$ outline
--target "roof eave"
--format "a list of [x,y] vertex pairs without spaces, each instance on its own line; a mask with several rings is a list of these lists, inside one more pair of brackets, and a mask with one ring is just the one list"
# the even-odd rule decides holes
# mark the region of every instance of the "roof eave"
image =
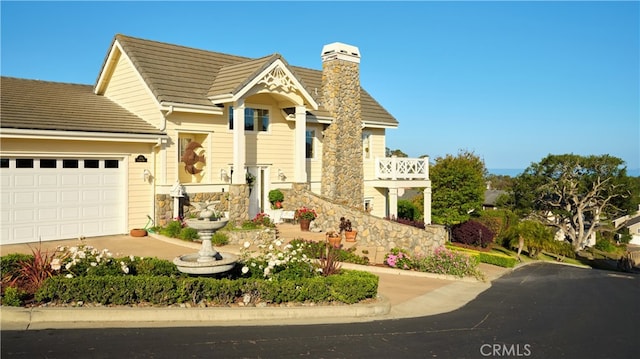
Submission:
[[96,84],[94,87],[94,93],[99,95],[103,94],[106,89],[108,83],[108,79],[117,65],[117,60],[118,56],[123,52],[118,40],[114,38],[112,43],[111,48],[104,61],[97,79]]
[[225,112],[223,109],[216,106],[208,106],[188,104],[171,102],[163,101],[160,105],[161,111],[174,112],[197,113],[202,114],[221,115]]

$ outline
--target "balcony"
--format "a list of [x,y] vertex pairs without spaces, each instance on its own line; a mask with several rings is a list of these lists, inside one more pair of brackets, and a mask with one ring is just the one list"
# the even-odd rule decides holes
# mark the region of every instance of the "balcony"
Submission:
[[418,180],[422,181],[429,180],[429,161],[428,157],[422,158],[386,157],[384,158],[376,158],[375,165],[375,175],[378,180]]

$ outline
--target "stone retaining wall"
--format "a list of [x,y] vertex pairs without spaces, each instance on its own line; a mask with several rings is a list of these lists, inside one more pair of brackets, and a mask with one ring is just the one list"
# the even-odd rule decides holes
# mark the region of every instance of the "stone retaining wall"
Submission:
[[219,232],[228,235],[229,244],[238,245],[242,246],[246,241],[252,244],[259,243],[267,243],[272,241],[276,239],[276,230],[271,228],[265,228],[267,229],[247,230],[235,230],[231,231],[223,230]]
[[425,230],[376,217],[364,212],[342,205],[333,203],[309,191],[307,183],[297,183],[290,189],[282,191],[285,195],[284,209],[293,211],[302,206],[313,209],[317,212],[318,218],[314,221],[316,226],[324,231],[339,229],[340,217],[344,217],[351,220],[353,229],[358,231],[357,240],[357,247],[373,247],[378,252],[388,253],[394,247],[406,249],[416,255],[423,255],[431,252],[436,248],[445,244],[447,234],[444,226],[436,225],[428,225]]
[[[214,193],[187,193],[186,197],[182,198],[180,202],[183,210],[183,218],[188,218],[192,212],[195,212],[195,208],[189,204],[192,202],[221,201],[217,208],[220,212],[228,211],[229,205],[228,193],[220,192]],[[155,215],[155,223],[159,226],[164,226],[173,219],[173,215],[174,199],[168,194],[157,194],[155,197],[156,206]]]

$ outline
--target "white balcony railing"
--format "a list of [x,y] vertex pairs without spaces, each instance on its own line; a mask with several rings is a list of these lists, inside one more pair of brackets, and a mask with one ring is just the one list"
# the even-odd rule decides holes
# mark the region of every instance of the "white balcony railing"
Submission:
[[376,178],[380,179],[403,180],[414,179],[425,180],[429,180],[429,161],[428,157],[422,158],[388,157],[387,157],[385,158],[376,158]]

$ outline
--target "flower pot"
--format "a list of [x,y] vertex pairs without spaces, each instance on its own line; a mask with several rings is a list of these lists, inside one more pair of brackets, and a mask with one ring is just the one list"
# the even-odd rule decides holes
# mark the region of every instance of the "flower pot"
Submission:
[[147,232],[145,229],[135,228],[130,231],[130,236],[135,237],[142,237],[147,236],[148,233]]
[[341,236],[333,236],[327,235],[327,240],[330,245],[335,248],[339,248],[342,240]]
[[348,242],[354,242],[356,241],[357,231],[355,230],[351,230],[353,231],[345,231],[345,240]]
[[299,220],[300,226],[300,230],[303,231],[309,231],[310,224],[311,220],[307,219],[301,219]]

